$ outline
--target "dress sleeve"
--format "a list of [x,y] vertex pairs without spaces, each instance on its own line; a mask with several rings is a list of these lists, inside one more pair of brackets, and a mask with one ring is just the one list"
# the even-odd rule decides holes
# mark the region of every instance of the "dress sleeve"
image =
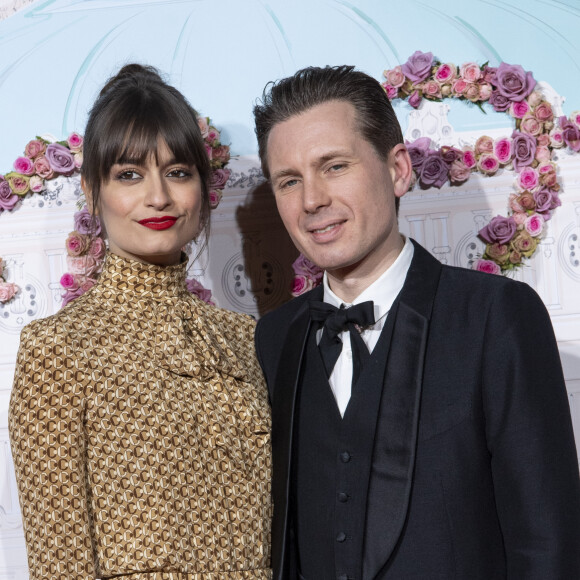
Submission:
[[509,579],[544,580],[566,580],[580,577],[580,480],[567,394],[555,339],[548,313],[536,293],[524,284],[509,284],[496,296],[486,324],[486,347],[482,372],[484,380],[484,404],[488,447],[490,454],[498,515],[504,539]]
[[82,389],[83,381],[63,332],[59,332],[50,319],[31,323],[22,333],[9,409],[9,430],[26,541],[30,580],[95,579],[96,574],[90,530],[86,478],[86,452],[83,431],[83,404]]

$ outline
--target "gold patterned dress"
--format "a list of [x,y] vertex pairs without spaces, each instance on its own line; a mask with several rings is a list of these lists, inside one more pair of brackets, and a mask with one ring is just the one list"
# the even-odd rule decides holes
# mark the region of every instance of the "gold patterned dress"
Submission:
[[185,285],[185,264],[167,267],[151,266],[109,254],[97,285],[54,316],[28,324],[22,334],[9,413],[9,428],[21,503],[31,579],[54,580],[121,577],[135,580],[269,579],[270,489],[270,418],[266,387],[253,348],[254,323],[250,317],[209,306],[189,293]]

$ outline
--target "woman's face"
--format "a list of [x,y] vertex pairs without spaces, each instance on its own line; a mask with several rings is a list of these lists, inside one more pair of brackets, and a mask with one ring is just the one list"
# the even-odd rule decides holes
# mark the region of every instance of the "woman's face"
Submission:
[[152,154],[143,165],[130,163],[112,165],[108,181],[102,185],[96,210],[107,232],[111,252],[124,257],[158,265],[170,265],[180,262],[181,248],[198,234],[202,196],[201,180],[196,167],[176,162],[164,141],[160,141],[156,159]]

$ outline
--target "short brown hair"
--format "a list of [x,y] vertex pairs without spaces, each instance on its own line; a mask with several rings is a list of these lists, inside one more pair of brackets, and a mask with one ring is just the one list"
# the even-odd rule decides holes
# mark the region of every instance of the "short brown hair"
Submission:
[[260,103],[256,104],[253,110],[262,171],[268,180],[270,176],[267,159],[267,144],[269,135],[274,126],[317,105],[336,100],[348,102],[355,108],[357,121],[361,134],[374,148],[380,156],[386,156],[397,143],[403,143],[402,132],[396,116],[383,88],[377,80],[351,66],[310,67],[300,70],[293,75],[266,86]]

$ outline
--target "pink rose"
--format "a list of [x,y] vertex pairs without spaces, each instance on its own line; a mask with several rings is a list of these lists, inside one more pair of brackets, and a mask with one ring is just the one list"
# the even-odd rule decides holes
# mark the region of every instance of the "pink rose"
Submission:
[[39,193],[45,189],[45,184],[43,179],[37,175],[32,175],[30,179],[29,184],[30,190],[34,193]]
[[19,291],[19,287],[16,284],[2,281],[0,281],[0,303],[4,303],[7,302],[13,298],[15,294]]
[[492,93],[492,86],[488,83],[484,83],[479,85],[480,100],[485,101],[489,100],[490,97]]
[[397,88],[392,86],[385,82],[386,83],[382,83],[382,85],[384,89],[389,100],[392,100],[398,97],[398,90]]
[[460,76],[466,81],[470,83],[474,83],[481,78],[481,71],[479,65],[473,62],[465,63],[460,67]]
[[[527,99],[528,102],[531,107],[535,107],[538,106],[543,99],[541,92],[537,91],[533,91],[529,96]],[[532,73],[527,73],[530,74]]]
[[530,192],[526,191],[519,196],[518,196],[517,200],[520,205],[525,211],[529,211],[535,209],[535,200],[533,196]]
[[436,98],[441,98],[441,88],[439,84],[435,81],[430,80],[424,83],[422,90],[424,96],[435,99]]
[[542,131],[542,124],[531,114],[527,114],[521,121],[520,127],[520,131],[527,134],[535,136],[539,135]]
[[230,155],[230,150],[229,146],[225,145],[221,145],[213,149],[212,157],[210,158],[214,163],[212,163],[212,168],[215,163],[223,164],[229,163]]
[[51,168],[49,163],[45,156],[40,156],[35,160],[34,165],[34,169],[37,175],[44,179],[50,179],[54,176],[54,172]]
[[479,85],[469,83],[466,87],[464,94],[465,98],[473,102],[478,101],[480,96]]
[[525,212],[523,213],[517,212],[513,214],[514,221],[515,221],[517,226],[523,226],[524,223],[527,218],[527,214]]
[[537,137],[537,146],[541,146],[546,147],[550,145],[550,136],[544,133]]
[[538,121],[543,123],[545,122],[552,121],[554,117],[553,112],[551,105],[547,102],[543,100],[534,110],[534,115]]
[[3,275],[4,267],[5,267],[5,263],[3,259],[1,257],[0,260],[0,277],[4,276]]
[[571,122],[575,125],[580,128],[580,111],[575,111],[573,112],[572,112],[569,118]]
[[293,278],[291,293],[294,297],[296,297],[310,290],[314,287],[312,280],[309,279],[302,275],[298,275]]
[[491,274],[500,274],[501,270],[500,266],[494,261],[482,259],[478,259],[473,266],[475,270]]
[[477,166],[479,170],[483,173],[487,175],[492,175],[496,173],[499,167],[499,162],[497,158],[494,154],[490,153],[484,153],[480,158]]
[[69,235],[66,240],[65,245],[67,252],[69,256],[79,256],[87,252],[91,244],[91,240],[90,236],[81,234],[76,231],[72,231]]
[[77,133],[73,132],[68,136],[67,142],[71,152],[76,153],[80,152],[82,150],[83,142],[83,137]]
[[516,213],[521,213],[525,212],[525,210],[521,205],[519,202],[519,196],[516,194],[510,194],[509,199],[509,206],[512,211]]
[[512,142],[510,138],[505,137],[497,140],[494,145],[494,152],[499,162],[503,165],[507,164],[511,161],[512,151]]
[[476,155],[480,155],[484,153],[493,153],[494,147],[494,143],[492,138],[488,136],[484,135],[477,139],[475,146],[475,151]]
[[13,193],[20,196],[24,196],[29,190],[29,184],[30,178],[15,172],[11,172],[4,175]]
[[206,152],[207,155],[209,160],[212,161],[213,153],[213,148],[209,145],[206,142],[205,146]]
[[217,169],[211,172],[210,184],[209,187],[212,189],[223,189],[227,182],[231,172],[227,169]]
[[76,169],[80,169],[82,167],[83,159],[83,154],[82,152],[78,152],[73,155],[74,163]]
[[391,86],[397,89],[402,86],[405,81],[405,75],[403,74],[401,66],[396,66],[392,69],[384,71],[383,75],[386,79],[387,83]]
[[66,290],[70,290],[78,288],[77,280],[74,275],[70,273],[66,273],[61,276],[60,281],[60,285]]
[[206,117],[198,117],[197,120],[198,125],[200,129],[202,136],[204,139],[207,137],[209,130],[209,119]]
[[32,161],[27,157],[18,157],[13,164],[14,170],[18,173],[29,176],[34,173],[34,165]]
[[96,281],[92,278],[83,276],[80,283],[79,288],[84,294],[86,292],[95,285]]
[[549,161],[551,158],[551,152],[549,148],[544,146],[540,146],[542,147],[537,147],[535,157],[537,161],[544,162]]
[[452,163],[449,169],[449,179],[451,183],[460,183],[466,181],[470,176],[472,170],[460,159],[458,159]]
[[472,168],[476,166],[476,157],[474,151],[470,149],[466,149],[463,154],[463,161],[466,166],[471,169]]
[[434,77],[439,83],[446,83],[451,81],[455,78],[457,74],[457,70],[454,64],[449,63],[447,64],[442,64],[436,69]]
[[537,169],[540,175],[556,171],[556,166],[553,162],[549,161],[545,161],[547,162],[543,162],[538,165]]
[[409,105],[416,109],[418,108],[422,100],[422,98],[418,90],[416,90],[409,96],[408,101]]
[[222,196],[222,191],[220,190],[212,190],[209,192],[209,196],[210,208],[213,209],[217,208],[221,200]]
[[458,96],[464,95],[463,94],[467,87],[467,83],[462,79],[458,79],[453,82],[452,87],[452,91]]
[[100,265],[97,261],[94,256],[88,255],[84,255],[82,256],[67,256],[67,265],[70,273],[78,275],[89,276],[97,272]]
[[41,141],[36,139],[29,141],[25,148],[25,155],[31,159],[35,159],[35,158],[43,153],[46,149],[46,145]]
[[510,113],[514,118],[521,119],[530,111],[530,107],[526,101],[517,101],[510,104]]
[[540,175],[540,181],[541,185],[557,190],[560,188],[557,182],[557,175],[554,169],[554,171],[544,173]]
[[545,219],[541,215],[536,213],[529,216],[524,223],[524,227],[527,232],[533,237],[538,237],[542,233]]
[[523,168],[520,172],[518,176],[518,183],[523,190],[533,191],[539,184],[539,175],[537,170],[529,166]]
[[208,133],[206,139],[209,143],[213,145],[217,145],[219,143],[220,135],[219,131],[214,127],[210,126],[208,130]]
[[106,252],[106,246],[104,240],[100,237],[93,237],[89,250],[89,254],[93,256],[97,260],[102,259]]
[[521,263],[522,257],[520,253],[514,250],[511,251],[509,260],[511,264],[518,265]]

